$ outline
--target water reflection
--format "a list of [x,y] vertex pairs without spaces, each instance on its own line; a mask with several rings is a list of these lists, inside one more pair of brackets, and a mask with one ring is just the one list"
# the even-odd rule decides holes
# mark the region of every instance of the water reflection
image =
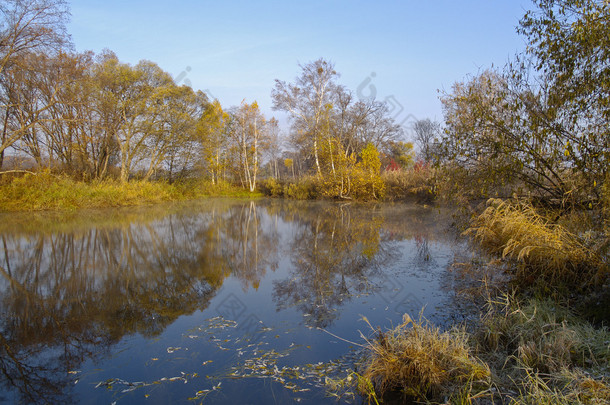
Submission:
[[369,292],[373,286],[369,281],[382,265],[398,254],[389,242],[389,235],[382,232],[383,216],[376,209],[352,211],[349,205],[337,205],[306,211],[306,215],[300,215],[294,238],[290,244],[291,260],[293,267],[289,278],[274,283],[274,299],[279,309],[294,306],[307,316],[306,323],[312,327],[328,327],[338,315],[337,308],[349,300],[352,295]]
[[238,280],[243,291],[256,291],[263,279],[276,271],[281,263],[291,263],[273,283],[273,300],[277,311],[296,307],[309,326],[328,327],[337,319],[343,307],[355,296],[372,293],[379,286],[384,267],[401,256],[395,241],[416,237],[420,261],[430,261],[429,241],[434,238],[428,219],[416,215],[406,220],[404,208],[311,203],[307,204],[276,201],[243,201],[211,200],[196,204],[146,209],[103,211],[69,214],[70,218],[38,218],[3,215],[0,219],[0,300],[2,304],[0,324],[0,368],[5,397],[0,400],[20,400],[26,402],[73,402],[70,386],[74,381],[73,373],[87,360],[106,357],[123,337],[134,334],[150,337],[158,336],[179,317],[208,307],[228,277]]

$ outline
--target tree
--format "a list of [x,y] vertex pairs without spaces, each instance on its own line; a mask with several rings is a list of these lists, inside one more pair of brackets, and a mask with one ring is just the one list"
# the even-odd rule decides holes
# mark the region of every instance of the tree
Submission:
[[203,158],[210,173],[213,184],[217,184],[225,168],[227,159],[226,152],[228,141],[227,134],[230,117],[228,113],[223,110],[221,105],[218,100],[214,100],[207,105],[197,125],[197,135],[202,145]]
[[385,186],[380,176],[381,164],[378,150],[372,143],[368,143],[365,148],[363,148],[360,154],[360,160],[356,166],[356,176],[354,188],[354,194],[360,198],[369,199],[378,199],[383,197]]
[[252,192],[255,190],[263,151],[266,147],[268,142],[267,129],[267,122],[264,116],[260,111],[256,101],[250,104],[243,101],[240,107],[233,110],[232,115],[232,123],[231,134],[235,147],[239,152],[239,166],[241,169],[239,176],[243,184]]
[[565,140],[565,146],[571,162],[586,179],[586,187],[599,196],[601,184],[608,173],[608,163],[610,156],[610,70],[607,65],[610,58],[610,2],[602,0],[535,0],[536,10],[528,12],[520,22],[519,32],[525,35],[529,41],[528,55],[532,57],[537,71],[543,79],[549,90],[544,103],[548,105],[547,114],[540,119],[552,119],[556,125],[555,132]]
[[267,122],[268,128],[268,150],[267,150],[270,163],[272,170],[272,177],[279,179],[280,175],[280,171],[278,166],[278,162],[280,158],[282,150],[282,139],[280,135],[280,131],[279,124],[278,120],[273,117]]
[[443,95],[442,100],[447,129],[447,134],[443,142],[445,153],[452,162],[466,171],[469,184],[464,185],[473,191],[477,189],[484,198],[493,190],[497,191],[501,186],[511,184],[517,186],[516,180],[522,181],[525,186],[541,197],[561,198],[571,190],[565,179],[566,167],[563,142],[545,122],[539,119],[537,107],[544,107],[537,101],[542,96],[512,86],[507,78],[493,71],[486,71],[467,82],[453,84],[453,93]]
[[[541,0],[535,2],[539,9],[526,13],[519,30],[529,39],[528,53],[507,66],[504,72],[486,71],[464,83],[455,83],[451,93],[442,96],[447,128],[443,146],[459,170],[454,171],[476,180],[484,196],[488,190],[498,190],[506,185],[516,186],[550,202],[565,204],[599,198],[601,187],[607,175],[610,152],[610,74],[607,68],[610,14],[609,2],[566,0]],[[528,68],[529,61],[534,63],[535,71],[531,72]],[[468,188],[474,189],[472,181]]]
[[413,144],[410,142],[397,141],[399,142],[393,142],[390,147],[390,156],[393,160],[399,164],[401,168],[406,169],[411,167],[414,163],[414,157]]
[[[35,126],[36,122],[28,122],[25,127],[10,127],[9,123],[15,114],[20,114],[19,110],[23,104],[16,103],[10,98],[18,85],[7,76],[7,69],[11,69],[13,75],[19,75],[19,71],[28,69],[24,64],[28,61],[27,54],[60,50],[70,42],[65,29],[69,14],[66,3],[62,0],[32,0],[28,1],[18,0],[5,0],[0,3],[0,61],[0,105],[2,109],[3,124],[0,141],[0,170],[2,166],[5,151]],[[37,111],[46,109],[49,105],[36,105]]]
[[[121,162],[120,179],[125,183],[140,163],[147,163],[146,177],[149,177],[165,158],[168,151],[175,147],[174,141],[181,133],[176,126],[183,126],[183,121],[179,125],[175,120],[185,106],[182,102],[177,101],[181,97],[193,98],[192,90],[186,87],[178,88],[169,74],[152,62],[140,61],[135,67],[119,62],[115,55],[109,54],[102,61],[98,72],[104,113],[109,113],[106,130],[113,136],[119,147]],[[183,120],[191,118],[182,116]]]
[[302,72],[292,85],[277,79],[272,93],[273,109],[289,112],[294,132],[299,135],[299,143],[308,145],[313,154],[317,176],[322,175],[319,157],[320,143],[324,135],[325,118],[329,107],[333,106],[333,95],[337,86],[335,81],[338,76],[333,64],[323,59],[319,59],[306,65],[300,65]]
[[293,179],[295,177],[294,168],[294,160],[291,158],[287,158],[285,159],[284,160],[284,166],[291,171]]
[[440,135],[440,124],[429,119],[424,119],[422,120],[417,120],[413,125],[413,129],[415,134],[415,138],[414,140],[417,145],[423,161],[428,163],[433,160],[433,152],[435,143],[437,142]]

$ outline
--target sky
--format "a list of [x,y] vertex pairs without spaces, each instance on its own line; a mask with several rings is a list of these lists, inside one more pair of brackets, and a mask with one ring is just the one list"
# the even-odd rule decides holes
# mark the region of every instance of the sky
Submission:
[[68,28],[77,51],[91,50],[98,53],[106,48],[114,51],[122,62],[134,64],[143,59],[153,61],[175,78],[178,83],[191,85],[195,90],[203,90],[226,107],[256,100],[267,117],[275,116],[284,122],[285,116],[272,109],[271,91],[276,79],[293,82],[300,72],[300,66],[321,58],[333,62],[340,75],[339,81],[361,98],[374,96],[387,102],[395,120],[407,127],[416,119],[443,121],[439,92],[450,92],[453,84],[492,66],[502,67],[517,53],[525,49],[525,40],[515,32],[518,21],[531,6],[530,0],[359,1],[355,0],[265,1],[234,1],[74,0],[70,2],[72,18]]

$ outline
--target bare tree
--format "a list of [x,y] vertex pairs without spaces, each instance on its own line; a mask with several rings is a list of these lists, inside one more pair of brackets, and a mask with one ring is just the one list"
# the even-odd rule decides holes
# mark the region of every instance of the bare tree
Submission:
[[[0,106],[2,110],[3,124],[0,136],[0,169],[3,161],[4,151],[33,128],[29,125],[25,127],[9,127],[8,123],[15,112],[19,114],[20,104],[15,102],[11,97],[14,93],[14,84],[5,75],[6,71],[9,67],[15,71],[27,69],[23,64],[28,60],[25,56],[29,53],[58,51],[69,44],[69,37],[66,32],[66,25],[69,15],[67,4],[62,0],[1,0],[0,6]],[[48,105],[36,106],[45,110]]]
[[440,134],[440,124],[427,118],[428,119],[418,120],[413,124],[413,129],[415,133],[415,142],[418,147],[421,156],[425,162],[430,162],[433,158],[433,149],[436,141]]

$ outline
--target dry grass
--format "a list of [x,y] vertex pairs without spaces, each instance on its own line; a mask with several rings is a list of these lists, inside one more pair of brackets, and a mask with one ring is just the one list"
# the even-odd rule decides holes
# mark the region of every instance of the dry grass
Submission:
[[537,284],[546,288],[584,288],[601,285],[608,275],[608,266],[600,255],[585,245],[581,239],[561,226],[552,223],[537,213],[531,205],[526,203],[512,204],[496,199],[490,199],[484,212],[473,220],[472,227],[464,233],[473,235],[488,252],[513,260],[516,264],[515,269],[516,281],[530,285]]
[[257,196],[242,189],[224,183],[213,185],[209,182],[197,181],[192,181],[185,183],[173,183],[145,181],[131,181],[126,183],[110,180],[88,183],[74,180],[66,176],[57,176],[44,172],[36,174],[28,174],[8,180],[3,180],[0,186],[0,211],[68,210],[84,208],[92,208],[130,206],[201,198],[209,196]]
[[505,404],[608,404],[610,400],[610,368],[610,331],[605,327],[595,327],[575,315],[570,311],[548,300],[531,299],[524,303],[507,294],[489,300],[478,326],[470,333],[463,328],[454,328],[444,333],[424,320],[414,321],[406,314],[402,325],[384,333],[377,331],[376,339],[366,339],[369,356],[361,364],[357,380],[358,390],[372,403],[379,403],[381,399],[395,399],[399,392],[404,402],[408,398],[427,403],[478,404],[500,403]]
[[566,309],[560,307],[548,300],[531,300],[525,305],[521,305],[513,296],[505,295],[498,299],[488,301],[486,313],[482,316],[482,324],[478,332],[478,340],[484,351],[500,353],[516,361],[516,365],[521,368],[532,369],[542,373],[556,373],[572,367],[591,367],[610,363],[610,332],[604,328],[595,328],[590,324],[579,319]]
[[475,335],[475,339],[482,358],[486,360],[497,377],[496,384],[503,393],[503,403],[518,404],[607,404],[610,399],[610,387],[607,382],[610,359],[610,331],[604,327],[596,328],[575,316],[572,312],[548,300],[532,299],[523,304],[511,295],[505,295],[489,301],[480,326]]
[[380,398],[389,393],[398,391],[407,397],[423,400],[441,399],[459,392],[466,386],[480,385],[485,390],[488,386],[491,371],[487,366],[472,355],[467,334],[463,329],[456,328],[444,333],[426,321],[415,322],[406,314],[403,323],[397,327],[384,333],[379,331],[376,341],[367,340],[370,355],[365,363],[359,385],[360,391],[366,394],[371,392],[369,381]]
[[425,166],[420,168],[415,168],[407,170],[389,171],[384,172],[381,177],[385,184],[386,194],[386,199],[392,200],[413,199],[421,201],[429,201],[434,199],[436,195],[435,190],[435,170],[429,167]]
[[550,379],[548,375],[542,375],[529,368],[523,371],[526,375],[520,383],[519,392],[518,396],[512,397],[510,401],[511,405],[531,404],[542,405],[574,405],[578,404],[595,405],[610,404],[610,386],[602,380],[597,380],[591,378],[581,371],[574,371],[564,370],[560,373],[553,375]]

